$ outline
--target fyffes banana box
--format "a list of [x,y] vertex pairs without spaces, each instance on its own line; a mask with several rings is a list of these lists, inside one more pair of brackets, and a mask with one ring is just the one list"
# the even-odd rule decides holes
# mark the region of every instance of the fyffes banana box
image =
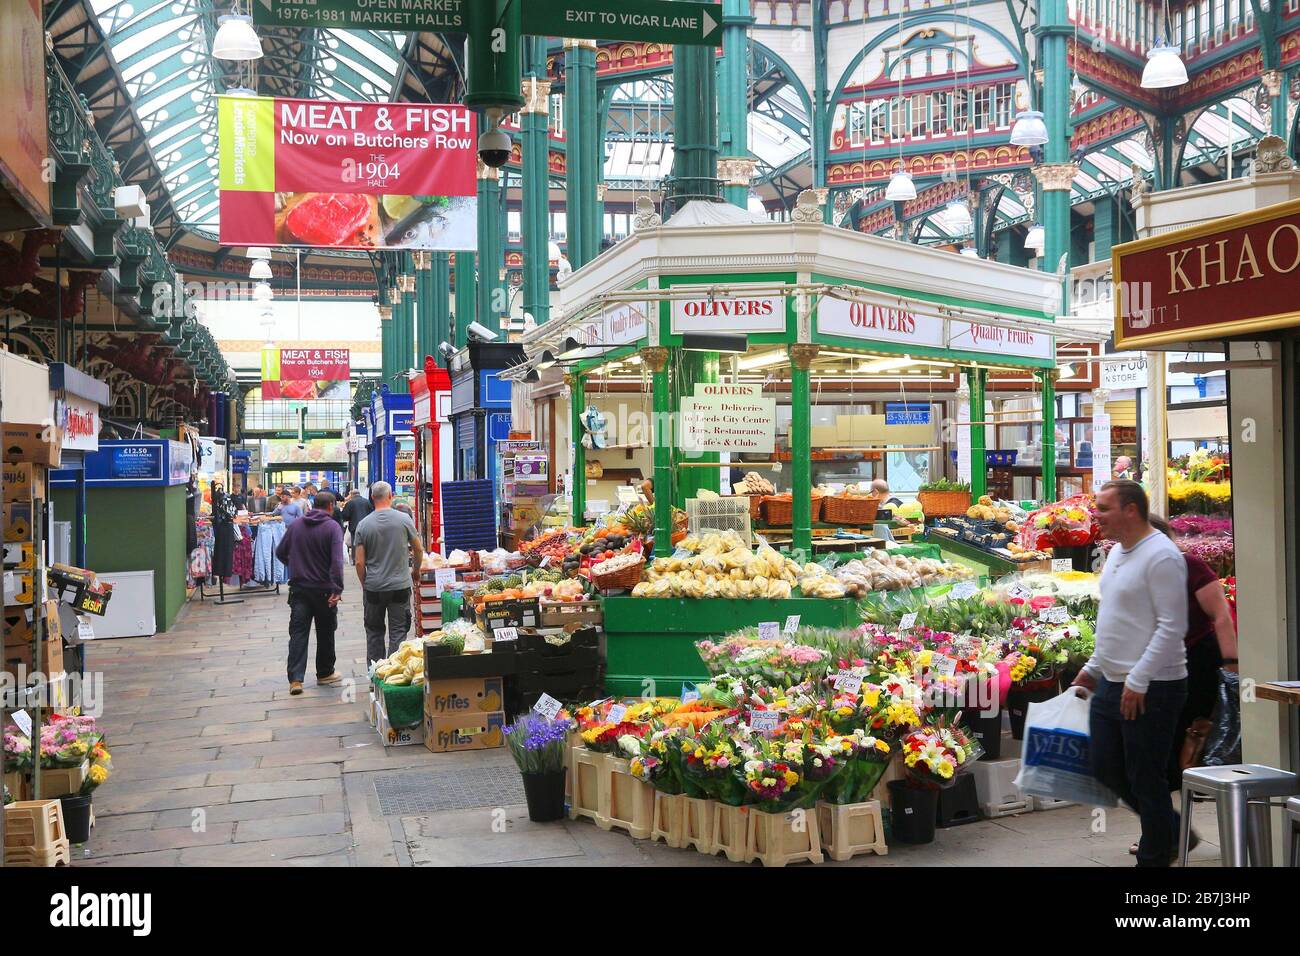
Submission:
[[459,716],[434,716],[426,713],[424,719],[424,744],[429,751],[438,753],[498,748],[504,746],[505,714],[499,711],[494,713]]
[[425,682],[424,689],[424,714],[437,717],[463,715],[480,715],[501,711],[504,703],[504,683],[502,677],[487,677],[435,680]]

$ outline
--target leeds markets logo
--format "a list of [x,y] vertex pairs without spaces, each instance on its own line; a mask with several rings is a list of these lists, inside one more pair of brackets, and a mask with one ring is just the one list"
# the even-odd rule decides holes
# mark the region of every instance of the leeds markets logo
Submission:
[[58,928],[94,928],[121,927],[130,928],[135,937],[150,936],[151,926],[152,895],[148,893],[82,893],[75,884],[68,893],[57,893],[51,896],[50,926]]

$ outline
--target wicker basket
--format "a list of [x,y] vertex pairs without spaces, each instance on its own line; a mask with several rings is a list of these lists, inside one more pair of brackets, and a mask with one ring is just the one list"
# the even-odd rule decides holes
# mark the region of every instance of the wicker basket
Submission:
[[611,573],[601,574],[592,573],[591,578],[592,583],[598,590],[609,590],[621,588],[630,589],[641,581],[645,565],[644,557],[642,555],[636,563]]
[[916,495],[927,518],[957,516],[964,516],[971,503],[971,492],[949,491],[938,492],[932,491],[922,491]]
[[[763,496],[762,501],[762,508],[767,524],[776,527],[782,527],[791,525],[793,521],[792,510],[792,498],[788,496]],[[823,496],[814,495],[811,498],[810,521],[815,522],[821,519]]]
[[879,498],[868,496],[841,495],[825,498],[823,506],[823,519],[826,523],[848,525],[863,525],[872,524],[875,520],[880,502]]
[[765,496],[761,495],[749,495],[749,505],[751,524],[756,523],[762,518],[762,504]]

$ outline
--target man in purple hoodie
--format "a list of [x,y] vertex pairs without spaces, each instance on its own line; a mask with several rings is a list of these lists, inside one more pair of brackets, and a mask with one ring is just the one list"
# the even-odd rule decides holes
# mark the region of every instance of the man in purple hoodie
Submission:
[[288,568],[290,605],[288,675],[291,696],[301,694],[307,665],[309,632],[314,619],[317,639],[316,669],[318,685],[338,684],[343,679],[336,670],[335,633],[337,626],[337,608],[343,589],[343,539],[341,527],[333,518],[334,496],[328,492],[320,492],[314,497],[312,509],[286,529],[285,535],[276,549],[276,557]]

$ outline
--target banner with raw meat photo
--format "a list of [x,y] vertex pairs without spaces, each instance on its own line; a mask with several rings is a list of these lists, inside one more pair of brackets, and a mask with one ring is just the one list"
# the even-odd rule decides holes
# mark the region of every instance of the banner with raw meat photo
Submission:
[[263,97],[221,96],[218,108],[220,207],[220,242],[225,245],[302,246],[354,249],[387,248],[470,250],[476,248],[477,134],[475,114],[461,105],[384,102],[344,102]]
[[324,399],[350,400],[350,349],[282,349],[266,348],[262,355],[262,398],[303,400]]

